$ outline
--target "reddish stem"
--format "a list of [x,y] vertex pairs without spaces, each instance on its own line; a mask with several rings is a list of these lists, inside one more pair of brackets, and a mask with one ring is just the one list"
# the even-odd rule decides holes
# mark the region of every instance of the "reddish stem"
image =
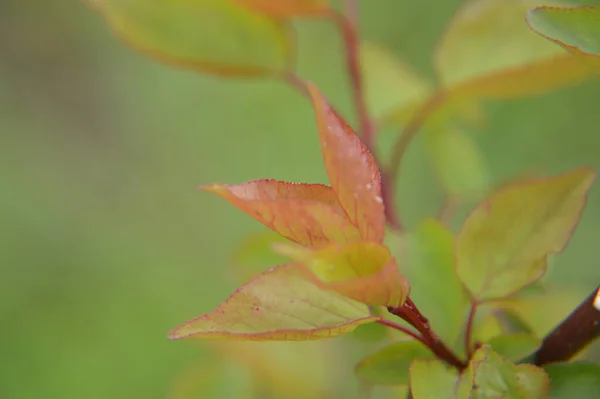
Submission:
[[374,125],[369,115],[365,99],[364,87],[362,77],[359,58],[359,45],[356,8],[356,4],[352,0],[348,0],[347,9],[353,11],[349,17],[332,11],[329,16],[334,23],[339,27],[344,41],[346,57],[346,62],[349,74],[351,86],[353,91],[353,99],[363,141],[370,151],[374,152]]
[[422,336],[421,336],[415,332],[403,326],[388,320],[384,319],[381,319],[376,322],[378,323],[385,326],[395,329],[404,333],[408,335],[422,343],[427,346],[427,343]]
[[478,304],[477,300],[473,299],[466,323],[465,334],[465,350],[469,359],[473,352],[472,337],[472,333],[474,324],[474,320]]
[[389,307],[388,311],[404,320],[413,326],[421,333],[424,342],[438,358],[459,369],[459,370],[463,370],[467,367],[467,363],[458,358],[437,336],[431,329],[428,321],[418,310],[412,301],[408,300],[404,305],[397,307]]

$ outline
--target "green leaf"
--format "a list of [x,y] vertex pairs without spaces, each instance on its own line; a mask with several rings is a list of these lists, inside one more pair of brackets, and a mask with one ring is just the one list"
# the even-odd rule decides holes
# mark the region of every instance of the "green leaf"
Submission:
[[263,232],[252,234],[244,238],[234,250],[230,264],[232,273],[236,281],[243,283],[247,282],[256,275],[265,270],[271,265],[284,263],[286,259],[272,250],[272,246],[276,243],[287,242],[287,239],[276,233],[271,231],[263,231]]
[[452,126],[446,126],[441,129],[426,130],[426,148],[432,165],[444,189],[452,198],[461,199],[477,199],[487,192],[490,186],[490,180],[484,159],[473,140],[470,136]]
[[371,355],[363,359],[356,365],[355,372],[360,379],[373,384],[390,385],[404,385],[409,383],[409,368],[412,361],[416,359],[430,359],[434,357],[429,350],[420,342],[412,340],[394,343]]
[[534,352],[541,345],[541,340],[537,337],[531,334],[523,333],[511,333],[494,337],[487,342],[495,352],[514,362],[515,362]]
[[584,60],[565,52],[532,32],[524,21],[524,16],[529,7],[526,3],[520,0],[472,0],[467,2],[456,14],[438,45],[434,58],[435,67],[442,84],[452,96],[498,99],[515,97],[540,93],[564,86],[575,84],[598,72]]
[[365,41],[360,44],[359,53],[364,82],[367,105],[371,114],[377,119],[385,119],[393,112],[398,112],[402,110],[406,113],[410,113],[424,100],[432,93],[433,89],[431,83],[421,76],[407,64],[393,55],[388,49],[378,44]]
[[597,399],[600,391],[600,365],[586,362],[575,362],[563,364],[554,364],[544,367],[552,382],[550,394],[553,399]]
[[484,345],[474,353],[469,366],[473,368],[475,377],[475,384],[474,399],[493,399],[497,398],[518,399],[542,399],[547,397],[548,392],[550,385],[550,380],[544,371],[540,368],[530,365],[515,365],[493,351],[488,345]]
[[406,276],[411,283],[411,298],[429,319],[432,328],[443,341],[451,345],[455,343],[461,332],[464,319],[464,312],[468,303],[468,298],[463,286],[456,273],[454,261],[454,238],[451,232],[436,220],[430,219],[421,223],[411,237],[411,249],[408,261],[410,266]]
[[293,341],[310,340],[327,338],[350,332],[359,325],[375,321],[380,318],[371,315],[366,306],[335,293],[323,291],[310,282],[306,277],[302,267],[295,264],[286,264],[269,269],[242,286],[212,312],[187,322],[169,333],[169,339],[178,339],[195,337],[246,340],[282,340]]
[[[503,331],[510,333],[526,333],[534,336],[532,327],[528,323],[523,320],[523,318],[510,309],[504,308],[498,308],[493,311],[494,315],[502,327]],[[529,286],[528,288],[533,286]]]
[[103,16],[118,36],[144,54],[169,64],[196,70],[224,75],[254,76],[267,74],[284,69],[288,58],[289,42],[286,28],[283,23],[251,10],[246,7],[224,0],[88,0]]
[[568,50],[589,55],[600,56],[600,5],[595,6],[573,7],[564,8],[558,7],[541,6],[529,11],[526,16],[529,26],[536,32],[542,36],[562,46]]
[[469,399],[473,384],[472,375],[466,372],[462,379],[456,370],[448,367],[445,363],[440,360],[435,359],[431,360],[425,360],[417,359],[412,362],[410,369],[410,383],[412,395],[414,399]]
[[383,340],[388,336],[388,328],[382,324],[376,323],[371,323],[365,324],[359,326],[353,331],[352,336],[357,339],[361,341],[370,342],[375,342]]
[[468,216],[457,238],[456,253],[458,275],[476,299],[482,301],[501,298],[511,295],[539,279],[546,271],[548,255],[562,252],[579,220],[585,204],[588,191],[595,177],[594,171],[588,168],[581,168],[550,178],[544,178],[510,186],[491,195]]

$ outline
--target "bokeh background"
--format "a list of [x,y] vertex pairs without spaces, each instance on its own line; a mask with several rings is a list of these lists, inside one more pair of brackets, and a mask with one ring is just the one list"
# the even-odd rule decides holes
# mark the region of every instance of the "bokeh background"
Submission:
[[[0,398],[185,398],[185,384],[198,383],[197,377],[181,377],[196,370],[203,376],[218,363],[219,354],[195,343],[167,341],[166,332],[184,321],[214,308],[236,286],[226,272],[233,251],[244,236],[262,230],[255,222],[216,197],[196,190],[198,185],[217,181],[231,183],[266,177],[297,181],[325,182],[311,106],[299,94],[279,83],[259,80],[229,80],[172,69],[138,55],[112,36],[99,16],[79,1],[1,0],[0,15]],[[575,87],[527,99],[487,103],[485,124],[474,136],[484,155],[494,181],[501,182],[524,171],[559,172],[578,165],[600,165],[598,113],[600,82],[591,80]],[[427,77],[432,77],[431,51],[461,1],[363,0],[361,27],[365,38],[385,45]],[[547,282],[569,293],[564,302],[567,310],[599,283],[600,186],[594,186],[583,219],[566,252],[554,261]],[[347,116],[351,111],[339,37],[332,26],[322,21],[303,21],[297,24],[299,44],[298,68],[300,75],[314,81]],[[424,160],[420,139],[409,152],[400,187],[403,215],[410,225],[435,211],[442,197]],[[351,373],[352,364],[341,347],[351,338],[342,338],[318,347],[331,352],[332,368],[326,378],[342,379]],[[246,384],[260,390],[235,367],[219,374],[224,386]],[[290,360],[313,344],[296,344],[284,358]],[[550,324],[559,321],[566,313],[549,309]],[[238,394],[201,394],[195,397],[242,397]]]

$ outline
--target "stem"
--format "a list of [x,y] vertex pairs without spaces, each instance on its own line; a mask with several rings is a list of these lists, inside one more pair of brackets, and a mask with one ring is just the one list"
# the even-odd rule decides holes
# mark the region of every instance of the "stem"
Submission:
[[471,357],[473,352],[472,343],[472,335],[474,323],[474,319],[478,305],[477,299],[473,299],[466,323],[465,336],[465,350],[467,354],[467,358]]
[[467,363],[459,359],[436,335],[431,329],[428,321],[418,310],[414,304],[409,298],[404,305],[397,307],[389,307],[388,311],[406,321],[418,330],[421,334],[424,342],[438,358],[459,369],[459,370],[463,370],[467,367]]
[[544,339],[541,346],[533,356],[533,363],[539,366],[551,363],[567,361],[578,353],[600,336],[600,286],[597,287],[577,308]]
[[369,115],[366,104],[363,82],[360,68],[359,53],[359,45],[357,21],[357,9],[356,0],[347,0],[346,4],[346,8],[350,15],[346,16],[332,11],[329,16],[334,23],[338,26],[341,32],[345,47],[346,58],[346,62],[350,79],[350,83],[352,88],[354,104],[359,124],[363,142],[372,153],[374,149],[374,125]]
[[388,320],[384,319],[381,319],[376,322],[378,323],[385,326],[395,329],[404,333],[419,341],[425,345],[427,346],[427,342],[424,339],[424,338],[415,332],[403,326]]

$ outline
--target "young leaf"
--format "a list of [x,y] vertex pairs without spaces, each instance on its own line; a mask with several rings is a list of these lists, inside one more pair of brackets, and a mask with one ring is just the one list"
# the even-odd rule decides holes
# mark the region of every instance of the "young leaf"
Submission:
[[253,76],[266,74],[284,69],[288,58],[289,42],[286,28],[283,23],[229,1],[219,0],[88,0],[104,17],[108,23],[119,37],[143,53],[164,62],[191,69],[223,75]]
[[443,341],[451,345],[455,343],[461,331],[468,299],[463,286],[456,273],[454,262],[454,238],[451,232],[436,220],[430,219],[421,223],[411,237],[411,249],[409,257],[410,267],[407,277],[411,284],[411,298],[419,308],[429,319],[432,328]]
[[226,185],[216,184],[200,187],[205,190],[219,195],[247,214],[283,236],[293,241],[306,246],[319,246],[334,242],[345,242],[359,237],[359,233],[355,226],[350,222],[339,206],[333,190],[329,187],[317,184],[304,184],[290,183],[268,179],[247,182],[239,185]]
[[572,7],[565,8],[544,6],[535,8],[527,13],[527,21],[530,27],[536,32],[542,36],[562,46],[568,50],[583,54],[600,56],[600,5],[594,6]]
[[489,340],[488,343],[495,352],[514,362],[516,362],[522,359],[526,356],[534,352],[541,344],[541,340],[532,334],[522,333],[512,333],[508,334],[500,335]]
[[311,340],[327,338],[350,332],[359,325],[375,321],[379,318],[372,316],[366,306],[335,293],[321,290],[306,278],[301,266],[294,264],[286,264],[269,269],[241,287],[212,312],[187,322],[169,333],[169,339],[178,339],[194,337],[201,338],[213,338],[243,340],[285,340],[292,341]]
[[418,359],[430,359],[434,357],[429,350],[421,343],[417,341],[404,341],[392,344],[373,354],[365,358],[358,363],[355,368],[355,372],[359,378],[372,384],[393,385],[405,385],[409,383],[409,367],[413,360]]
[[550,394],[553,399],[570,399],[574,398],[581,399],[597,399],[600,391],[600,365],[592,363],[582,362],[575,362],[564,364],[554,364],[544,367],[552,382]]
[[578,83],[597,72],[586,61],[563,51],[558,47],[531,32],[523,19],[528,7],[522,0],[470,0],[456,14],[438,46],[434,59],[436,69],[443,86],[453,95],[494,99],[515,97],[543,92],[553,89]]
[[545,273],[548,255],[561,252],[566,244],[579,220],[584,207],[588,191],[596,175],[590,168],[582,168],[550,178],[545,178],[511,186],[493,194],[472,212],[465,221],[457,239],[456,252],[458,274],[475,298],[480,301],[502,298],[510,295],[537,280]]
[[275,17],[284,17],[307,16],[323,14],[329,10],[329,8],[326,0],[233,0],[236,2],[247,6],[256,11]]
[[469,399],[472,390],[473,380],[466,372],[464,376],[459,376],[458,372],[454,369],[449,368],[445,363],[437,359],[427,360],[417,359],[412,362],[410,369],[410,385],[413,399]]
[[385,231],[385,221],[384,208],[381,190],[381,178],[379,170],[370,152],[347,124],[337,114],[328,103],[326,99],[314,85],[309,83],[309,87],[315,112],[320,139],[323,158],[330,183],[342,207],[352,222],[357,226],[364,240],[382,242]]
[[276,250],[283,254],[287,254],[294,261],[302,264],[306,267],[307,272],[314,284],[323,289],[336,292],[363,303],[374,306],[401,306],[408,296],[410,289],[406,280],[399,272],[396,262],[392,257],[388,248],[377,243],[357,241],[345,244],[335,244],[313,251],[290,245],[277,245]]
[[420,103],[430,96],[433,90],[431,83],[421,76],[408,65],[396,58],[383,46],[370,42],[362,42],[359,46],[361,67],[363,74],[367,106],[372,115],[377,119],[386,119],[393,113],[403,112],[407,114],[413,112]]
[[474,399],[502,398],[523,399],[542,399],[547,397],[548,392],[550,385],[550,381],[548,377],[542,369],[531,365],[520,365],[516,366],[493,351],[487,344],[476,351],[471,360],[470,365],[474,368],[475,382]]
[[441,183],[445,190],[451,197],[459,199],[471,199],[480,197],[489,189],[490,183],[486,164],[475,143],[467,134],[451,126],[447,126],[442,129],[426,130],[426,147],[430,160]]

